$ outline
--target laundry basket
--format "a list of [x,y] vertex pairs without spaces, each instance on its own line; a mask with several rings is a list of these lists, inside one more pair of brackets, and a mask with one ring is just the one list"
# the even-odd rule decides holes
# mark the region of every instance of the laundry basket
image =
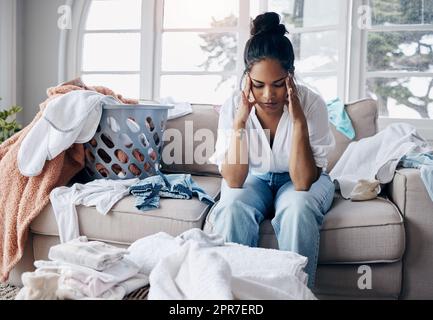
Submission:
[[160,168],[160,161],[163,142],[163,135],[169,111],[174,106],[166,105],[104,105],[100,122],[95,135],[92,140],[85,144],[85,171],[90,179],[102,179],[106,178],[115,180],[122,179],[138,178],[143,179],[157,174]]

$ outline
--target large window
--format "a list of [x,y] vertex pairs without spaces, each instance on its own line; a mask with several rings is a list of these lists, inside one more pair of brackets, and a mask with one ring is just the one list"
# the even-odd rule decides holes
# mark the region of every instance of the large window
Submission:
[[[295,64],[299,80],[306,83],[321,93],[325,98],[329,99],[344,95],[344,64],[339,63],[344,60],[344,43],[338,40],[345,37],[342,26],[346,22],[339,17],[346,1],[331,0],[318,5],[314,1],[302,0],[171,0],[158,1],[125,0],[92,0],[88,8],[81,39],[82,48],[78,65],[85,81],[91,84],[100,84],[109,86],[127,96],[150,100],[169,95],[182,102],[221,104],[238,85],[243,69],[243,47],[248,38],[251,20],[260,13],[271,10],[279,13],[290,32],[289,38],[293,41],[297,60]],[[154,27],[149,30],[144,25],[150,18]],[[149,9],[153,9],[155,15],[150,14]],[[153,1],[153,6],[147,4]]]
[[342,14],[347,13],[347,1],[333,0],[322,1],[312,0],[268,0],[266,10],[276,12],[280,14],[290,33],[289,37],[293,43],[296,59],[295,65],[298,76],[301,80],[321,93],[324,98],[328,100],[339,96],[344,97],[344,83],[345,79],[344,75],[345,59],[344,51],[347,34],[345,25],[347,21]]
[[413,0],[409,1],[397,0],[371,0],[367,2],[371,11],[371,26],[364,29],[366,42],[367,61],[365,69],[365,83],[367,92],[378,100],[380,108],[380,115],[393,118],[404,118],[433,119],[433,0]]
[[298,79],[319,91],[326,100],[339,96],[346,101],[372,96],[379,101],[381,118],[433,119],[433,0],[188,0],[94,0],[86,2],[85,18],[81,24],[77,69],[88,83],[107,85],[127,96],[150,100],[170,96],[179,101],[198,103],[221,104],[238,85],[243,69],[243,47],[248,38],[251,19],[264,11],[274,11],[280,14],[290,33],[288,37],[293,41],[296,58],[295,65]]
[[83,80],[87,83],[95,85],[105,85],[129,97],[140,98],[141,46],[142,0],[97,0],[91,2],[88,9],[82,36],[82,49],[79,66]]

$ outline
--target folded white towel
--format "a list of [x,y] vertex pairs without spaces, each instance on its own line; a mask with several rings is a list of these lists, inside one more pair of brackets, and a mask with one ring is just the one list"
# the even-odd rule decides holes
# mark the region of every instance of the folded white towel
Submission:
[[35,261],[36,273],[55,273],[60,275],[59,282],[59,287],[60,291],[57,294],[60,299],[80,299],[88,297],[93,298],[116,299],[120,296],[122,297],[136,289],[144,286],[148,284],[148,277],[139,273],[139,268],[135,263],[126,258],[124,258],[102,272],[83,266],[55,261],[43,261],[41,260]]
[[87,237],[83,236],[65,243],[53,246],[50,248],[48,256],[50,260],[61,262],[69,263],[91,268],[98,271],[102,271],[112,266],[117,262],[123,259],[124,255],[129,253],[128,250],[109,245],[99,241],[88,241]]

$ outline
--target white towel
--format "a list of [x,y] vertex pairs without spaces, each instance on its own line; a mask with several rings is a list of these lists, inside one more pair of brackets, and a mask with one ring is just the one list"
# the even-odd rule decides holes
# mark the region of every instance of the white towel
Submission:
[[60,276],[58,273],[50,272],[24,272],[21,277],[23,286],[20,290],[14,300],[57,300],[58,298],[56,293],[58,286],[58,280]]
[[65,243],[53,246],[50,248],[48,256],[50,260],[78,265],[94,269],[98,271],[102,271],[110,267],[115,263],[123,259],[124,255],[129,253],[128,250],[109,245],[99,241],[88,241],[87,237],[83,236]]
[[124,258],[101,272],[90,268],[74,264],[66,263],[55,261],[35,261],[36,273],[55,273],[60,275],[59,282],[59,288],[60,290],[57,294],[60,299],[72,299],[93,298],[116,299],[120,298],[136,289],[149,284],[147,275],[140,274],[138,266],[127,258]]
[[203,299],[246,299],[250,298],[259,299],[316,299],[307,286],[307,276],[303,269],[307,263],[307,258],[293,252],[259,248],[252,248],[232,243],[221,244],[222,238],[217,235],[206,235],[201,229],[192,229],[175,238],[163,232],[137,240],[127,249],[131,252],[127,257],[140,266],[140,272],[146,274],[150,273],[150,284],[149,299],[193,299],[199,295]]
[[[428,152],[432,150],[427,141],[418,134],[414,126],[404,123],[396,123],[389,126],[385,129],[372,137],[362,139],[359,141],[350,143],[346,150],[329,174],[333,181],[337,181],[342,195],[346,199],[351,199],[351,193],[360,180],[377,180],[382,184],[389,183],[393,178],[395,170],[402,157],[412,151],[419,152]],[[376,196],[381,191],[378,187]]]
[[193,111],[191,104],[186,102],[175,102],[175,100],[171,97],[165,97],[167,98],[162,98],[158,100],[158,103],[165,105],[173,105],[174,107],[173,109],[169,109],[168,112],[168,120],[171,120],[179,118],[192,113]]
[[94,136],[102,114],[102,103],[116,104],[120,103],[112,97],[106,96],[96,92],[84,90],[77,90],[66,94],[49,102],[45,108],[41,117],[35,124],[23,140],[18,152],[17,161],[18,167],[22,175],[27,176],[38,176],[42,171],[46,160],[52,160],[65,150],[75,143],[83,143],[87,142]]
[[92,206],[96,206],[96,211],[105,216],[118,201],[129,194],[128,187],[135,184],[140,180],[137,178],[125,180],[116,180],[98,179],[86,184],[81,184],[77,183],[70,187],[61,187],[53,189],[50,195],[50,199],[58,226],[60,239],[62,243],[72,240],[80,236],[76,205]]
[[231,272],[230,267],[226,261],[219,255],[208,251],[201,248],[197,242],[189,241],[175,252],[162,259],[153,270],[149,277],[150,287],[148,298],[150,300],[232,300],[233,296],[231,289]]

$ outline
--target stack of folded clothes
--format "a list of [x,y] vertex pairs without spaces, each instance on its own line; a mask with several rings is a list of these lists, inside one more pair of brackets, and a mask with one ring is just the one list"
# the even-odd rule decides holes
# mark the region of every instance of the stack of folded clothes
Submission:
[[73,240],[51,247],[49,253],[49,261],[35,261],[36,271],[24,273],[22,279],[24,286],[17,295],[16,300],[25,300],[56,299],[62,300],[69,299],[73,300],[82,299],[121,299],[130,293],[142,287],[146,286],[149,282],[148,276],[139,272],[139,267],[125,256],[130,251],[122,249],[97,241],[88,241],[86,237],[80,237]]

